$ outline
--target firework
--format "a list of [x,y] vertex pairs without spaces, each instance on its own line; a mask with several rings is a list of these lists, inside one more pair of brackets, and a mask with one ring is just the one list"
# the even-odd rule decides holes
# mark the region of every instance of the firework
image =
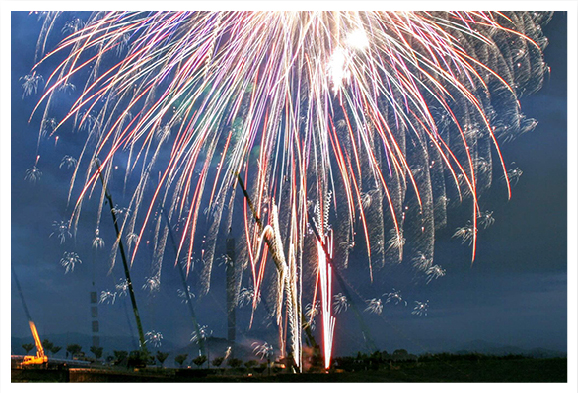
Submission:
[[346,296],[341,293],[339,293],[333,296],[334,301],[333,299],[334,310],[336,314],[347,311],[350,305],[348,300]]
[[94,238],[92,243],[92,247],[96,249],[100,249],[104,247],[104,241],[99,235],[99,229],[97,229],[95,233],[95,238]]
[[224,360],[227,360],[230,356],[232,352],[232,347],[230,346],[228,346],[225,352]]
[[261,344],[257,343],[259,342],[254,342],[252,345],[254,354],[258,356],[260,356],[261,360],[266,357],[267,361],[271,359],[274,353],[274,349],[272,345],[265,342]]
[[260,295],[255,296],[255,291],[251,288],[242,288],[239,294],[239,299],[238,303],[239,307],[245,307],[251,305],[252,305],[254,299],[256,299],[256,304],[258,305],[259,304],[261,300]]
[[434,265],[427,269],[426,274],[428,278],[427,277],[427,281],[428,285],[433,279],[436,279],[440,277],[443,277],[446,273],[445,269],[438,265]]
[[24,76],[19,79],[24,82],[22,83],[23,93],[23,97],[37,93],[38,87],[39,82],[42,82],[43,80],[42,76],[34,73]]
[[84,22],[78,18],[74,18],[73,20],[69,21],[67,21],[62,29],[62,33],[66,34],[66,35],[75,33],[79,30],[84,26]]
[[415,301],[415,305],[413,311],[412,310],[412,315],[421,316],[427,316],[427,314],[429,307],[429,300],[428,300],[424,302]]
[[64,92],[69,94],[70,95],[76,90],[76,86],[74,84],[70,83],[64,83],[59,86],[58,91]]
[[58,127],[58,123],[55,118],[46,118],[42,120],[40,134],[41,136],[45,136],[47,133],[51,133]]
[[486,229],[493,224],[494,224],[495,220],[493,216],[493,212],[491,211],[487,211],[480,213],[479,220],[479,225],[484,229]]
[[382,300],[378,298],[375,298],[373,299],[366,300],[367,308],[366,306],[365,312],[367,312],[372,313],[380,316],[383,310],[383,305]]
[[118,216],[126,216],[130,215],[130,209],[126,208],[122,208],[117,205],[114,205],[116,206],[112,209],[115,215]]
[[67,169],[75,168],[77,164],[77,160],[73,157],[66,155],[63,158],[59,167],[62,169],[64,166]]
[[515,185],[519,182],[520,177],[522,176],[523,172],[520,168],[516,167],[507,171],[505,178],[507,178],[509,182]]
[[434,261],[430,258],[426,257],[422,252],[418,252],[416,256],[414,256],[412,260],[413,264],[414,267],[418,270],[423,271],[427,271],[431,266],[433,262]]
[[159,277],[154,276],[152,277],[145,277],[145,282],[142,287],[142,289],[150,292],[151,293],[158,292],[160,289],[160,282]]
[[335,324],[335,317],[331,314],[332,287],[331,280],[332,276],[331,271],[331,266],[326,258],[326,254],[322,247],[322,244],[318,242],[317,246],[318,252],[318,267],[321,292],[321,304],[323,328],[323,335],[324,357],[325,368],[328,370],[331,362],[331,357],[333,341],[333,336]]
[[213,331],[209,329],[208,325],[204,325],[197,328],[199,329],[195,331],[191,334],[191,338],[190,341],[195,343],[198,344],[207,340],[207,338],[211,337],[213,333]]
[[393,292],[386,294],[383,296],[387,296],[385,304],[386,303],[392,303],[396,305],[401,304],[402,304],[407,307],[407,302],[401,298],[401,291],[397,291],[394,289],[392,289]]
[[27,180],[31,182],[31,183],[35,183],[39,180],[42,175],[42,172],[35,166],[33,166],[33,167],[26,170],[25,180]]
[[118,284],[115,285],[115,288],[119,297],[126,296],[127,296],[128,291],[129,289],[128,280],[126,279],[120,279]]
[[310,326],[314,331],[316,326],[315,319],[318,314],[319,314],[321,303],[322,302],[318,301],[314,303],[316,304],[310,303],[305,306],[305,315],[308,326]]
[[117,294],[117,292],[103,291],[102,290],[100,295],[99,302],[99,303],[114,304],[116,300]]
[[153,330],[145,333],[146,340],[145,343],[152,343],[154,347],[159,348],[162,344],[162,342],[163,336],[161,332],[157,332]]
[[177,296],[181,299],[181,303],[188,303],[190,298],[191,299],[195,297],[195,296],[191,291],[191,290],[190,286],[187,286],[187,290],[177,289]]
[[[23,79],[24,95],[35,92],[40,81],[46,80],[46,89],[33,113],[42,115],[39,139],[57,137],[67,121],[86,134],[86,144],[75,165],[68,198],[76,191],[70,230],[76,232],[83,204],[94,191],[99,175],[109,184],[115,166],[126,168],[125,185],[137,182],[121,227],[134,262],[148,228],[154,232],[154,270],[144,287],[150,290],[158,289],[169,228],[178,228],[177,261],[184,257],[187,273],[192,269],[195,252],[201,256],[201,293],[209,291],[218,234],[242,214],[245,242],[242,254],[248,258],[255,309],[264,277],[265,262],[269,253],[276,266],[274,315],[280,330],[283,310],[287,313],[291,347],[299,366],[301,305],[305,295],[315,303],[320,298],[326,347],[330,348],[334,318],[331,314],[331,274],[347,268],[350,250],[359,243],[366,254],[369,281],[388,262],[399,263],[409,258],[420,272],[427,273],[433,264],[435,232],[446,224],[449,199],[470,204],[471,220],[453,235],[472,245],[472,261],[476,255],[477,232],[481,216],[478,195],[492,183],[492,167],[497,165],[505,180],[508,199],[522,171],[505,165],[499,142],[531,130],[537,124],[521,114],[518,96],[538,89],[547,70],[540,53],[547,43],[538,26],[550,17],[546,13],[517,12],[97,12],[85,23],[75,20],[64,26],[68,36]],[[64,118],[57,122],[50,115],[62,90],[76,97]],[[235,186],[244,180],[243,192],[252,213],[234,214]],[[38,72],[56,55],[66,57],[48,77],[42,78]],[[42,31],[50,32],[59,14],[46,13]],[[37,161],[25,176],[33,182],[40,178]],[[207,234],[197,233],[200,220],[207,220]],[[72,80],[85,76],[84,86],[73,89]],[[234,288],[237,300],[242,280],[236,279]],[[318,278],[313,285],[304,279],[306,273]],[[46,42],[43,36],[36,52],[42,53]],[[335,250],[325,244],[329,233]],[[316,241],[310,241],[310,232],[316,232]],[[161,205],[165,215],[154,214]],[[99,212],[105,202],[101,193]]]
[[61,244],[65,242],[67,238],[71,238],[72,234],[69,229],[69,222],[65,220],[61,220],[63,221],[54,221],[52,225],[55,231],[51,233],[49,237],[51,237],[56,234]]
[[467,226],[457,228],[457,229],[453,236],[451,237],[462,238],[462,243],[466,243],[467,241],[470,246],[473,242],[475,238],[478,228],[470,221],[468,221],[466,225]]
[[65,266],[65,274],[70,273],[68,272],[73,272],[76,265],[82,263],[81,259],[80,258],[77,253],[73,252],[64,252],[63,256],[60,261],[60,263],[64,268]]

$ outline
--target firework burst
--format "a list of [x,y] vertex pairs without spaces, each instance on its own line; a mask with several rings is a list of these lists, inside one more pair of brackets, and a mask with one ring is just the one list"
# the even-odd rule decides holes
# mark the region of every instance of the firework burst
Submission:
[[397,290],[393,289],[392,288],[393,292],[387,294],[383,294],[387,296],[385,304],[386,303],[392,303],[395,305],[402,304],[407,307],[407,301],[403,300],[401,296],[401,291]]
[[69,222],[65,220],[60,220],[62,221],[54,221],[52,225],[55,231],[51,233],[49,237],[56,235],[60,241],[61,244],[65,242],[67,238],[71,238],[72,234],[69,227]]
[[261,360],[266,357],[267,361],[271,359],[274,353],[274,349],[272,345],[265,342],[261,344],[255,341],[252,345],[254,354],[258,356],[260,356]]
[[115,284],[115,288],[117,292],[119,297],[123,296],[127,296],[127,294],[129,289],[128,280],[126,279],[120,279],[118,284]]
[[412,310],[412,315],[421,316],[427,316],[428,314],[427,315],[429,308],[429,300],[428,300],[424,302],[415,301],[415,305],[413,311]]
[[198,330],[194,331],[191,335],[190,341],[195,343],[198,344],[201,342],[205,341],[210,337],[212,336],[213,332],[207,325],[202,325],[204,326],[200,326]]
[[[274,315],[281,330],[281,310],[287,312],[293,352],[300,353],[300,315],[305,275],[317,276],[308,295],[314,305],[321,298],[325,330],[333,331],[331,269],[346,269],[353,244],[360,244],[366,254],[368,278],[373,281],[376,269],[409,258],[420,272],[432,268],[436,230],[445,225],[448,199],[466,202],[471,206],[471,221],[454,235],[470,243],[475,258],[480,213],[478,195],[492,183],[492,166],[497,166],[505,180],[508,199],[522,171],[506,167],[498,142],[531,130],[536,123],[522,115],[517,96],[539,89],[547,68],[540,53],[547,43],[538,26],[548,20],[549,13],[520,12],[96,12],[87,23],[74,21],[64,26],[68,36],[23,79],[24,95],[35,93],[44,64],[57,55],[66,57],[46,79],[46,89],[34,111],[42,116],[40,135],[58,136],[67,121],[86,134],[86,144],[74,167],[69,195],[78,190],[71,219],[71,231],[76,232],[83,204],[95,189],[99,174],[109,184],[115,166],[126,168],[125,185],[137,183],[121,227],[134,263],[147,229],[154,229],[154,272],[144,287],[152,292],[159,286],[168,231],[178,223],[177,262],[184,256],[187,273],[192,269],[194,249],[201,255],[201,294],[208,292],[218,235],[242,214],[245,242],[243,251],[254,290],[252,304],[256,308],[266,257],[270,253],[277,269]],[[49,114],[62,90],[76,96],[66,116],[58,123]],[[243,191],[252,213],[233,214],[237,181],[248,184]],[[45,13],[43,31],[50,32],[59,14]],[[34,182],[40,177],[37,161],[26,177]],[[83,88],[72,89],[72,79],[85,77]],[[197,233],[200,220],[207,220],[207,234]],[[316,231],[317,241],[309,241],[309,231]],[[45,40],[42,36],[37,53],[43,52]],[[236,300],[242,285],[235,284]],[[155,209],[163,209],[166,215],[155,214]]]
[[436,279],[440,277],[443,277],[446,273],[445,269],[438,265],[434,265],[427,269],[426,274],[428,278],[427,277],[427,281],[428,285],[433,279]]
[[382,300],[378,298],[376,298],[372,299],[366,300],[367,308],[366,306],[365,312],[367,312],[378,315],[382,315],[381,314],[383,310],[383,305]]
[[20,78],[22,82],[23,93],[23,97],[29,95],[36,94],[38,89],[38,84],[43,81],[42,76],[34,73],[27,75]]
[[105,291],[101,291],[100,297],[99,299],[99,303],[114,304],[116,300],[117,296],[116,292]]
[[145,335],[146,339],[145,343],[152,343],[154,347],[159,348],[162,344],[162,342],[163,336],[161,332],[157,332],[153,330],[152,331],[148,331]]
[[81,260],[77,253],[73,252],[64,252],[63,256],[60,261],[60,263],[65,269],[65,274],[69,273],[74,271],[76,264],[79,264],[83,262]]
[[350,305],[348,300],[346,296],[341,293],[339,293],[333,296],[333,302],[334,310],[336,314],[347,311]]
[[67,169],[75,168],[77,164],[77,160],[73,157],[66,155],[63,158],[59,167],[62,169],[64,166]]
[[42,172],[35,166],[33,166],[33,167],[26,170],[25,180],[26,180],[34,184],[35,183],[39,180],[42,175]]

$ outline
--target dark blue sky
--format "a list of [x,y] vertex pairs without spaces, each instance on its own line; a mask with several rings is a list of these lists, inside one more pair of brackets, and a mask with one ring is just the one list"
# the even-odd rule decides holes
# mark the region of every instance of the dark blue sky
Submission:
[[[507,202],[505,187],[497,182],[485,197],[486,209],[494,211],[495,224],[480,234],[476,261],[470,266],[470,248],[451,236],[464,220],[459,210],[449,213],[449,226],[437,235],[435,262],[447,269],[447,275],[429,284],[391,280],[368,285],[366,275],[351,273],[362,299],[379,297],[395,288],[401,290],[409,307],[385,307],[382,316],[363,314],[371,335],[379,348],[391,351],[400,347],[428,350],[450,349],[470,340],[481,340],[526,348],[542,347],[555,350],[566,351],[567,319],[567,207],[566,15],[558,12],[543,30],[551,43],[545,50],[545,58],[552,72],[539,93],[521,98],[524,113],[540,122],[534,131],[501,146],[507,163],[515,162],[524,172],[513,190],[513,199]],[[104,216],[101,232],[107,246],[98,253],[90,247],[94,232],[94,203],[88,205],[82,216],[78,237],[61,245],[55,237],[50,237],[53,222],[66,219],[66,198],[70,173],[58,168],[62,155],[77,155],[78,140],[61,138],[57,146],[43,151],[39,166],[43,173],[40,181],[33,185],[24,180],[26,170],[34,165],[37,137],[36,124],[28,125],[27,121],[38,96],[22,98],[21,77],[29,73],[34,61],[34,49],[40,26],[36,18],[25,13],[12,13],[12,66],[11,251],[12,267],[18,274],[28,306],[41,335],[74,332],[91,334],[90,291],[114,290],[114,282],[122,276],[120,264],[107,276],[108,256],[113,234],[109,215]],[[178,345],[187,345],[192,330],[186,306],[180,302],[176,290],[181,288],[179,275],[169,262],[164,266],[162,291],[154,297],[141,289],[151,263],[145,260],[134,264],[132,274],[145,331],[161,331],[165,339]],[[217,266],[212,293],[196,304],[199,322],[210,326],[216,336],[226,337],[224,268]],[[362,333],[352,311],[339,315],[336,330],[335,349],[338,354],[350,353],[363,346]],[[130,331],[122,302],[113,305],[99,304],[100,335],[130,335]],[[11,304],[11,335],[18,337],[30,337],[27,321],[16,287],[12,281]],[[59,261],[64,251],[76,251],[83,260],[72,273],[66,274]],[[430,309],[427,317],[417,317],[410,314],[413,302],[429,300]],[[250,340],[266,328],[257,324],[252,331],[238,333]],[[241,310],[239,314],[240,330],[246,330],[247,313]],[[115,202],[122,206],[123,195],[113,195]]]

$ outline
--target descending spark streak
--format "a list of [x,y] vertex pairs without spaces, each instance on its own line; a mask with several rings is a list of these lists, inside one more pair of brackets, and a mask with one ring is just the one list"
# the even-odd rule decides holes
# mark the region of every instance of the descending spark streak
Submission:
[[[257,253],[254,260],[259,260],[259,254],[264,242],[271,250],[271,255],[277,269],[279,289],[277,295],[276,310],[277,324],[281,327],[281,323],[283,299],[285,299],[285,308],[289,326],[291,351],[297,367],[301,367],[301,348],[299,314],[300,308],[297,299],[297,271],[295,261],[295,248],[293,243],[290,244],[289,256],[288,263],[285,257],[282,244],[279,226],[279,222],[276,203],[272,202],[271,223],[263,228],[258,242]],[[247,194],[242,180],[238,174],[238,179],[248,203],[252,211],[257,224],[261,227],[261,222]],[[259,280],[256,287],[253,303],[253,307],[257,307],[255,299],[258,294]],[[261,261],[261,268],[264,268],[265,260]],[[282,354],[284,353],[282,344]]]
[[331,357],[333,340],[333,336],[335,324],[335,317],[331,313],[331,303],[332,297],[331,290],[332,286],[331,277],[332,277],[331,266],[327,261],[325,251],[320,242],[317,242],[318,265],[321,294],[321,308],[322,312],[323,334],[324,356],[324,364],[326,369],[329,369],[331,362]]

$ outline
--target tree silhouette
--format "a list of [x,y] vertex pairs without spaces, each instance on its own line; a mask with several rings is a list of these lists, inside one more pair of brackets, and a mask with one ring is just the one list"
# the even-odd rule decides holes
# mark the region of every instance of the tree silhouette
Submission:
[[216,367],[220,367],[224,360],[224,357],[218,357],[214,359],[213,359],[211,363]]
[[94,353],[96,359],[98,359],[102,356],[103,348],[104,347],[101,347],[91,346],[90,350],[93,354]]
[[150,362],[154,362],[154,357],[151,357],[146,349],[131,351],[128,357],[127,367],[132,368],[141,368],[145,367]]
[[243,361],[237,358],[232,358],[228,360],[227,364],[232,368],[238,368],[242,366],[243,362]]
[[41,344],[46,353],[46,351],[48,351],[52,352],[53,346],[54,348],[54,344],[47,339],[44,339]]
[[397,361],[402,360],[406,360],[408,356],[408,354],[407,350],[403,349],[397,349],[393,351],[392,355],[392,359]]
[[51,347],[50,352],[54,355],[62,349],[62,347],[58,346],[52,346],[52,349]]
[[179,364],[179,365],[181,368],[184,361],[185,361],[188,356],[188,354],[180,354],[175,357],[175,362]]
[[203,355],[201,355],[193,359],[193,362],[198,368],[207,361],[207,356]]
[[159,362],[160,362],[162,368],[163,367],[164,367],[163,365],[167,358],[168,358],[169,354],[168,352],[163,352],[157,351],[156,357]]
[[33,349],[35,345],[32,343],[28,343],[26,344],[22,344],[22,348],[26,351],[26,355]]
[[248,369],[252,369],[256,368],[259,364],[258,361],[254,360],[250,360],[244,363],[244,366]]
[[81,352],[82,348],[80,345],[76,344],[71,344],[66,347],[67,353],[68,351],[71,355],[73,357],[77,354]]
[[113,352],[114,356],[114,364],[117,365],[127,358],[128,354],[128,352],[126,351],[118,351],[114,350]]

